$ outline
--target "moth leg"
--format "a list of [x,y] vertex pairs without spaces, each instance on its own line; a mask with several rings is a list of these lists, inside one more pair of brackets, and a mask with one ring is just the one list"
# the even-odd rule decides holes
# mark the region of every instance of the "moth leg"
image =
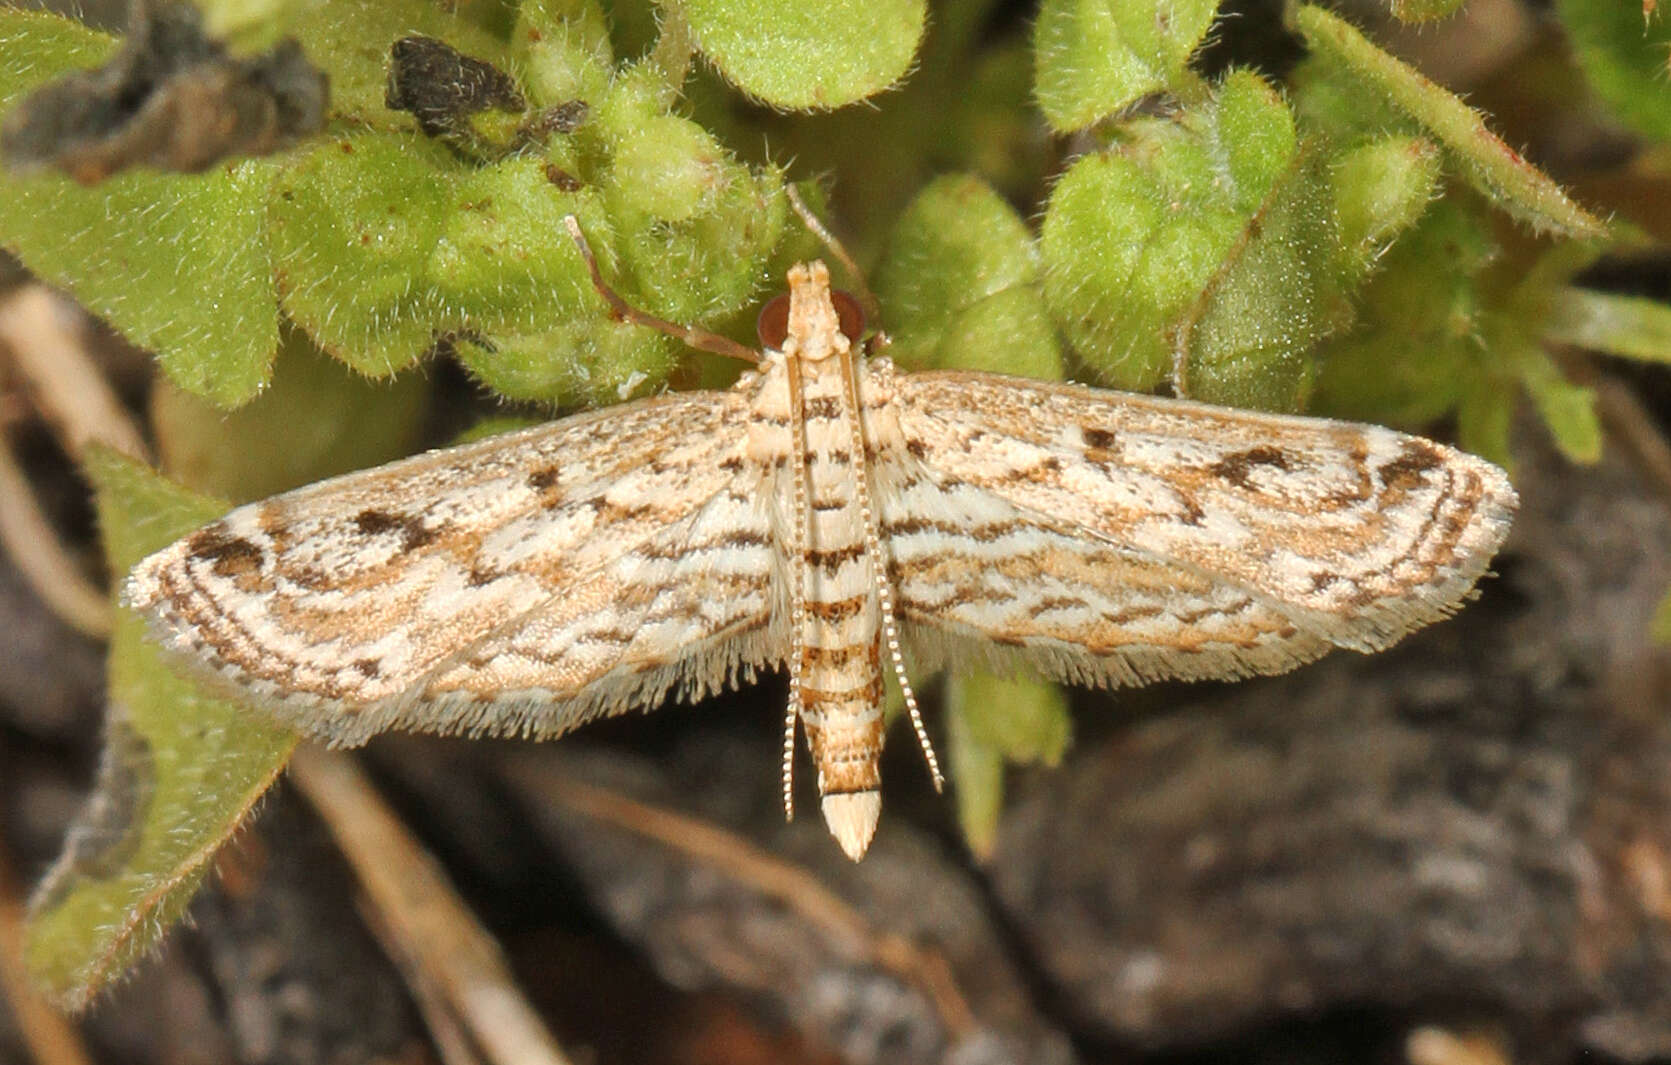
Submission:
[[680,325],[650,314],[630,305],[603,280],[594,254],[575,215],[564,216],[563,221],[587,266],[593,286],[609,306],[611,317],[615,320],[651,328],[680,340],[694,348],[723,356],[740,359],[756,365],[761,363],[761,354],[727,337],[695,327]]

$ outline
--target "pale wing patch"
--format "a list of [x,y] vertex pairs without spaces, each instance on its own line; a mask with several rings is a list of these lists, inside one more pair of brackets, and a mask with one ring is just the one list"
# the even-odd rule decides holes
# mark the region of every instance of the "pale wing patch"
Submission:
[[[726,534],[763,546],[769,531],[758,505],[760,472],[742,460],[744,407],[733,393],[693,393],[649,400],[338,478],[239,509],[139,564],[125,589],[127,602],[148,614],[166,643],[232,685],[326,738],[355,743],[379,727],[480,729],[461,709],[439,724],[426,723],[419,691],[475,645],[506,636],[560,600],[583,601],[582,590],[651,572],[654,562],[638,558],[640,548],[667,553],[666,537],[714,534],[703,519],[741,523]],[[769,581],[770,552],[758,545],[737,563]],[[667,647],[629,641],[621,650],[659,660]],[[747,509],[723,504],[738,496],[752,501]],[[559,698],[566,692],[555,684],[541,687]],[[594,676],[560,670],[553,676]]]
[[907,448],[940,483],[970,483],[1017,507],[1025,516],[1071,537],[1099,541],[1249,593],[1337,646],[1374,650],[1456,609],[1505,537],[1517,499],[1503,472],[1489,463],[1433,442],[1377,427],[1255,413],[979,374],[928,373],[894,376]]
[[1322,655],[1331,645],[1274,604],[1231,583],[1117,545],[1048,528],[985,489],[966,483],[941,484],[921,474],[897,478],[902,488],[883,505],[883,524],[900,613],[917,656],[924,665],[1023,667],[1053,679],[1098,686],[1130,686],[1166,679],[1219,679],[1284,671]]
[[[656,705],[671,695],[691,701],[753,679],[760,670],[780,666],[785,637],[774,621],[782,584],[775,565],[776,553],[757,485],[738,484],[712,497],[698,513],[616,557],[595,574],[456,650],[436,663],[401,696],[356,711],[352,727],[367,736],[392,727],[437,732],[550,737],[597,717]],[[321,727],[339,727],[340,711],[321,719]]]

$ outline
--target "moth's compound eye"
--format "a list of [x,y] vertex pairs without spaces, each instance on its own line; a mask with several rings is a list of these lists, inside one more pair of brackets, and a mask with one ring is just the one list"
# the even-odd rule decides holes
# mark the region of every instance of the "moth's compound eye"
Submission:
[[786,341],[790,300],[789,294],[785,293],[772,298],[762,309],[757,320],[757,334],[763,349],[779,352]]
[[843,290],[835,290],[830,294],[837,313],[841,330],[855,347],[859,345],[865,331],[866,321],[864,311],[855,296]]

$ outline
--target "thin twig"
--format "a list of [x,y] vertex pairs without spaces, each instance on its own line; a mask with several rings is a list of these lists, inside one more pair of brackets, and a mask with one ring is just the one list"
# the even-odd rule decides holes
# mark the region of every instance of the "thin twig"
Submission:
[[350,756],[304,745],[291,760],[292,778],[326,823],[402,954],[420,968],[448,1000],[479,1047],[494,1065],[566,1065],[569,1061],[519,989],[497,942],[475,919],[434,858],[426,853],[384,802]]
[[76,1028],[41,997],[29,981],[23,962],[24,936],[24,908],[3,855],[0,851],[0,995],[7,1004],[33,1060],[38,1065],[90,1065],[91,1058]]
[[60,437],[68,454],[79,460],[87,444],[96,441],[140,461],[151,462],[140,431],[109,385],[87,345],[84,332],[68,319],[69,305],[42,284],[26,285],[0,302],[0,341],[35,403]]
[[502,766],[513,785],[540,800],[554,800],[595,819],[649,838],[693,859],[786,906],[820,929],[851,959],[869,959],[890,970],[923,993],[933,1005],[947,1032],[959,1038],[973,1032],[978,1024],[944,957],[899,935],[875,930],[860,912],[823,886],[810,871],[770,855],[737,835],[715,825],[633,800],[617,793],[553,774],[538,762],[513,755]]
[[4,434],[0,434],[0,547],[9,556],[22,577],[54,614],[77,631],[98,639],[108,638],[113,626],[113,610],[105,594],[93,585],[64,547],[40,507],[32,487],[16,459]]
[[1671,447],[1652,414],[1648,412],[1628,386],[1612,378],[1604,377],[1594,383],[1601,418],[1606,431],[1622,444],[1663,497],[1671,501]]
[[1406,1038],[1406,1057],[1411,1065],[1510,1065],[1510,1060],[1496,1041],[1481,1035],[1457,1035],[1445,1029],[1433,1026],[1424,1026],[1412,1030]]
[[388,920],[365,894],[360,893],[357,908],[370,931],[401,972],[427,1028],[443,1065],[482,1065],[482,1060],[473,1047],[458,1015],[452,1008],[443,991],[415,957],[408,952],[405,943],[391,931]]

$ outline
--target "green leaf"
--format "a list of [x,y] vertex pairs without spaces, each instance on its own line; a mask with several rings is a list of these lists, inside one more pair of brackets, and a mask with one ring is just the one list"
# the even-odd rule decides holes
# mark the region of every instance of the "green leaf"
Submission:
[[595,306],[596,294],[562,219],[572,212],[594,226],[599,213],[593,196],[584,191],[569,191],[553,185],[543,160],[536,156],[515,156],[489,166],[460,170],[444,165],[429,172],[429,180],[450,182],[450,199],[442,206],[441,223],[420,274],[432,284],[439,322],[489,334],[536,328],[577,315]]
[[19,101],[41,85],[73,71],[95,67],[105,63],[118,48],[118,39],[71,19],[53,13],[0,7],[0,108],[7,112]]
[[444,309],[426,276],[449,212],[455,207],[454,186],[464,170],[443,146],[424,138],[363,131],[314,149],[282,175],[268,215],[274,267],[286,313],[326,350],[361,373],[384,377],[413,364],[432,347],[436,334],[462,324],[444,319]]
[[1650,623],[1650,638],[1657,644],[1661,646],[1671,646],[1671,592],[1667,594],[1657,605]]
[[[479,379],[515,398],[598,401],[659,384],[672,364],[666,337],[610,323],[562,219],[576,213],[609,281],[629,302],[675,321],[701,323],[733,313],[750,301],[764,262],[783,232],[787,215],[777,171],[751,172],[694,122],[665,113],[674,93],[654,72],[639,64],[603,86],[587,120],[573,133],[552,135],[544,157],[527,152],[476,166],[426,137],[373,131],[351,134],[312,150],[284,172],[269,214],[275,267],[286,312],[324,348],[362,373],[383,376],[411,365],[439,344],[454,349]],[[577,61],[589,70],[596,60],[588,54]]]
[[[194,177],[128,172],[89,189],[56,174],[22,176],[0,173],[0,241],[44,281],[62,287],[138,346],[156,351],[164,371],[181,386],[229,407],[249,399],[262,386],[277,345],[277,306],[270,282],[262,203],[277,164],[267,161],[246,161]],[[115,44],[110,38],[55,15],[0,10],[0,108],[7,108],[26,91],[68,71],[102,62]]]
[[1348,418],[1418,427],[1454,413],[1462,446],[1501,464],[1509,464],[1509,426],[1524,387],[1563,452],[1574,461],[1593,462],[1600,455],[1601,435],[1591,391],[1566,380],[1544,348],[1562,333],[1560,307],[1571,296],[1570,276],[1590,259],[1580,244],[1556,245],[1529,263],[1508,260],[1477,208],[1453,196],[1434,204],[1422,221],[1392,248],[1359,296],[1359,328],[1319,349],[1321,369],[1315,399],[1319,411]]
[[1391,0],[1390,6],[1393,16],[1402,22],[1415,23],[1434,21],[1450,17],[1460,10],[1465,0]]
[[324,355],[293,329],[284,340],[270,386],[251,403],[230,414],[177,387],[158,386],[151,396],[151,421],[164,468],[171,477],[200,491],[239,502],[261,498],[326,477],[391,461],[416,448],[429,395],[427,384],[419,375],[405,375],[386,382],[371,382]]
[[1072,739],[1072,721],[1065,696],[1057,685],[1045,681],[1004,678],[976,672],[951,675],[947,682],[947,700],[956,707],[973,739],[1000,752],[1008,763],[1058,765]]
[[316,149],[284,175],[270,213],[274,260],[286,312],[328,351],[362,373],[383,377],[413,364],[441,338],[456,333],[522,332],[564,317],[591,314],[595,297],[582,263],[561,223],[565,213],[579,213],[589,231],[604,231],[594,193],[565,191],[552,185],[539,158],[519,155],[487,167],[468,167],[431,140],[386,133],[362,133]]
[[926,9],[923,0],[822,0],[817,4],[794,0],[681,0],[680,8],[702,53],[739,89],[772,106],[798,110],[820,110],[840,107],[887,89],[906,75],[924,30]]
[[945,718],[946,722],[948,767],[959,823],[970,850],[977,860],[985,861],[993,854],[1004,798],[1004,767],[1002,755],[994,748],[975,739],[962,715],[948,706]]
[[667,336],[641,327],[612,323],[601,315],[524,334],[498,334],[491,338],[463,335],[455,339],[455,353],[471,374],[493,391],[508,398],[576,404],[605,404],[622,401],[662,384],[685,351]]
[[1127,142],[1116,150],[1079,159],[1052,192],[1042,230],[1045,290],[1052,312],[1080,355],[1106,383],[1133,391],[1149,390],[1181,370],[1180,386],[1196,399],[1288,410],[1301,403],[1311,378],[1307,349],[1343,321],[1333,193],[1322,168],[1299,149],[1292,117],[1280,97],[1255,74],[1232,71],[1213,98],[1173,119],[1145,119],[1127,125]]
[[1601,458],[1603,436],[1598,414],[1595,408],[1596,398],[1593,390],[1569,381],[1544,351],[1536,350],[1527,353],[1522,368],[1522,379],[1535,404],[1540,415],[1562,453],[1573,462],[1591,465]]
[[591,0],[526,0],[518,6],[518,20],[511,37],[511,68],[518,72],[531,100],[542,106],[553,106],[573,100],[596,101],[607,91],[613,57],[607,22],[601,9]]
[[643,118],[617,143],[610,177],[611,205],[621,212],[644,214],[664,222],[684,222],[715,209],[717,198],[731,181],[746,180],[746,175],[713,136],[691,120],[673,115],[656,115]]
[[1030,233],[1019,215],[983,181],[970,175],[946,176],[928,184],[894,226],[885,255],[875,271],[875,286],[893,341],[890,354],[901,363],[917,368],[973,369],[1059,379],[1064,369],[1035,279],[1038,256]]
[[[295,743],[295,736],[232,702],[210,697],[167,665],[160,648],[144,638],[142,620],[121,610],[110,648],[106,762],[81,822],[34,898],[24,959],[33,977],[68,1009],[83,1009],[106,985],[152,949],[182,913],[214,856],[279,773]],[[182,491],[138,464],[103,450],[91,451],[85,468],[98,494],[99,518],[112,571],[122,573],[144,556],[225,511],[224,503]]]
[[235,53],[246,54],[269,49],[285,37],[294,34],[296,21],[306,12],[311,12],[324,4],[327,0],[194,0],[203,17],[205,29],[209,36],[225,41]]
[[1128,106],[1145,95],[1195,80],[1186,63],[1208,30],[1217,7],[1216,0],[1045,0],[1039,12],[1034,38],[1036,97],[1047,120],[1057,132],[1070,132],[1089,125]]
[[1469,183],[1501,209],[1539,231],[1576,238],[1604,235],[1606,225],[1569,199],[1557,184],[1527,162],[1487,128],[1483,116],[1412,68],[1379,49],[1346,21],[1320,8],[1302,4],[1293,18],[1312,49],[1349,70],[1352,77],[1426,128],[1447,149]]
[[1511,367],[1497,362],[1482,337],[1492,319],[1483,289],[1486,274],[1502,252],[1476,214],[1449,199],[1435,203],[1418,225],[1392,246],[1358,297],[1359,327],[1321,347],[1314,405],[1319,411],[1342,417],[1416,427],[1441,418],[1475,393],[1493,398],[1517,396]]
[[752,304],[766,262],[784,234],[789,217],[780,174],[773,170],[755,175],[735,164],[716,170],[717,180],[708,193],[710,206],[702,213],[680,221],[647,218],[634,212],[616,220],[615,250],[627,284],[625,291],[641,307],[680,323],[711,322]]
[[1511,430],[1520,396],[1517,389],[1506,385],[1493,390],[1477,388],[1465,394],[1457,408],[1457,442],[1463,449],[1487,459],[1512,472]]
[[1657,300],[1606,293],[1577,288],[1565,288],[1554,307],[1547,334],[1550,339],[1617,356],[1671,365],[1671,307]]
[[981,673],[958,673],[947,678],[945,701],[949,735],[949,757],[960,820],[972,851],[981,859],[991,854],[1003,798],[1003,767],[1005,763],[1058,765],[1071,739],[1072,723],[1066,699],[1057,686],[1041,681],[1004,679]]
[[1040,291],[1032,284],[1011,287],[961,309],[945,331],[927,364],[939,369],[1004,373],[1044,380],[1061,380],[1067,371],[1056,341],[1054,328]]
[[1420,137],[1387,136],[1345,150],[1336,157],[1331,175],[1344,266],[1357,278],[1367,273],[1397,237],[1415,223],[1438,193],[1441,174],[1440,150],[1431,142]]
[[1645,19],[1641,7],[1628,2],[1595,3],[1584,0],[1557,0],[1556,9],[1567,32],[1574,56],[1594,90],[1622,120],[1647,137],[1661,141],[1671,139],[1671,85],[1668,81],[1668,62],[1671,58],[1671,25],[1663,18]]

